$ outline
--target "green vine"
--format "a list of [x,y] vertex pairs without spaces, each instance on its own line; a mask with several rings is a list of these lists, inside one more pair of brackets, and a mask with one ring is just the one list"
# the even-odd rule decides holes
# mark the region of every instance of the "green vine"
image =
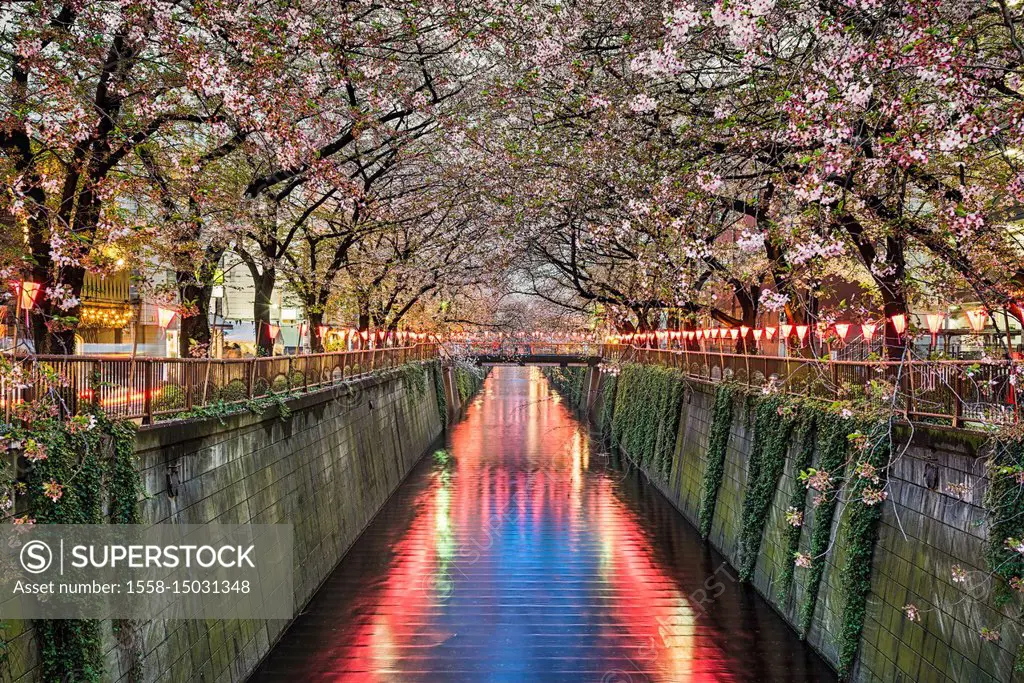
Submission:
[[427,375],[428,371],[424,365],[418,362],[410,362],[402,365],[398,370],[404,385],[412,388],[417,396],[422,398],[426,393],[428,381]]
[[[140,524],[141,518],[138,502],[143,490],[134,455],[135,426],[128,422],[109,423],[108,431],[113,438],[113,454],[109,462],[107,489],[108,495],[109,523],[114,524]],[[132,683],[143,680],[143,646],[140,621],[133,619],[118,619],[113,622],[113,632],[121,647],[129,653],[131,664],[127,679]]]
[[443,429],[447,428],[448,422],[448,411],[446,395],[444,385],[443,370],[439,361],[433,361],[430,363],[433,376],[435,393],[440,422]]
[[[136,524],[140,522],[138,506],[142,485],[134,460],[135,426],[127,422],[114,422],[98,410],[67,418],[59,417],[60,411],[41,408],[16,414],[12,422],[0,426],[0,443],[20,451],[28,467],[20,481],[9,480],[6,484],[14,494],[22,496],[21,511],[26,512],[15,522],[49,524]],[[35,625],[40,661],[41,680],[98,681],[103,678],[103,659],[100,621],[92,619],[74,620],[36,620]],[[120,621],[115,623],[115,632],[126,632],[131,626],[135,635],[130,651],[134,661],[133,674],[137,681],[141,676],[141,647],[136,624]],[[12,500],[10,493],[5,493],[5,505]]]
[[[800,631],[805,636],[809,632],[813,619],[818,593],[826,564],[824,556],[829,547],[832,523],[839,499],[838,491],[834,490],[818,492],[820,499],[815,511],[811,533],[810,555],[811,563],[806,586],[805,599],[800,611]],[[846,461],[848,446],[848,435],[852,430],[848,420],[831,413],[822,413],[819,417],[817,436],[818,440],[818,466],[817,471],[826,472],[833,476],[843,468]]]
[[227,401],[222,399],[184,411],[160,417],[160,420],[215,419],[223,425],[227,417],[247,411],[260,417],[270,408],[276,406],[278,410],[278,416],[282,421],[290,419],[292,411],[287,402],[297,396],[294,392],[277,392],[271,391],[264,395],[240,401]]
[[1024,555],[1014,549],[1020,539],[1024,538],[1024,463],[1024,437],[1011,440],[997,442],[988,463],[988,475],[989,483],[984,502],[989,526],[989,539],[984,557],[988,568],[998,580],[998,591],[995,601],[1001,606],[1008,602],[1012,593],[1009,587],[1012,582],[1019,585],[1024,575]]
[[612,422],[617,392],[618,376],[613,374],[604,374],[602,388],[602,407],[599,419],[602,440],[607,440],[611,438],[612,430]]
[[859,645],[866,611],[867,598],[871,588],[872,560],[877,537],[887,470],[891,454],[891,441],[888,437],[888,423],[876,423],[873,430],[871,425],[864,425],[860,431],[849,435],[850,441],[856,445],[857,460],[848,489],[848,524],[845,536],[845,557],[840,573],[840,583],[845,598],[839,642],[839,674],[844,680],[850,675]]
[[587,369],[583,367],[552,368],[546,374],[553,387],[566,398],[572,408],[578,410],[583,409],[585,401],[584,390]]
[[702,538],[707,539],[710,534],[719,491],[724,474],[724,467],[733,414],[734,389],[730,385],[722,384],[717,389],[714,404],[708,446],[707,459],[702,480],[702,497],[699,512],[699,529]]
[[[101,414],[77,416],[67,421],[49,419],[32,424],[31,468],[25,478],[28,506],[38,524],[103,524],[104,480],[106,476],[111,508],[121,515],[126,514],[130,504],[121,496],[134,495],[130,505],[135,506],[140,485],[130,457],[120,457],[132,452],[134,441],[133,427],[112,423]],[[43,680],[100,681],[103,671],[100,624],[98,620],[42,620],[36,622]],[[108,469],[104,471],[100,450],[109,445],[114,455],[108,459]]]
[[468,400],[479,391],[482,386],[483,378],[477,371],[456,365],[454,369],[457,390],[460,398],[460,402],[464,407]]
[[796,434],[800,448],[794,467],[793,487],[788,506],[798,523],[793,523],[788,520],[783,520],[785,527],[784,535],[786,547],[784,555],[785,560],[779,587],[779,599],[783,601],[787,598],[791,589],[795,572],[795,564],[793,559],[798,551],[802,528],[802,523],[806,510],[807,492],[799,477],[800,473],[810,468],[813,462],[819,410],[805,408],[798,412]]
[[739,574],[741,581],[748,581],[752,578],[761,544],[764,530],[780,477],[784,469],[789,440],[794,422],[791,410],[786,410],[781,398],[773,396],[757,402],[754,439],[748,466],[748,479],[741,517],[740,551],[741,555]]
[[670,471],[675,450],[682,399],[685,389],[685,381],[681,373],[674,369],[650,365],[626,364],[616,382],[614,405],[611,421],[611,442],[626,453],[654,478],[665,481]]

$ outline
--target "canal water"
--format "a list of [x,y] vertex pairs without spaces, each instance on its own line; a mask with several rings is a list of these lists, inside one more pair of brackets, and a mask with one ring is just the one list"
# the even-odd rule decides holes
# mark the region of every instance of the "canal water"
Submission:
[[463,420],[452,426],[445,446],[422,461],[377,516],[251,680],[256,681],[604,681],[835,681],[833,673],[752,590],[735,582],[735,574],[658,491],[633,469],[618,464],[573,416],[537,368],[500,367],[493,370]]

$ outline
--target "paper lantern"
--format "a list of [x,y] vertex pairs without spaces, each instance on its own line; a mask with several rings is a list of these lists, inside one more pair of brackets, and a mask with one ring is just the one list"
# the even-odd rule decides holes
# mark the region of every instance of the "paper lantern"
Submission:
[[740,327],[740,336],[746,339],[751,330],[750,326],[742,325]]
[[271,341],[275,341],[280,331],[280,326],[267,323],[267,330],[268,336]]
[[982,308],[964,311],[972,330],[976,333],[981,333],[984,329],[987,323],[988,317],[987,309]]
[[740,334],[740,333],[739,329],[735,328],[731,328],[730,330],[729,328],[729,335],[734,341],[738,339]]
[[19,301],[20,310],[29,311],[36,307],[42,291],[42,285],[31,281],[14,281],[12,284]]
[[330,330],[330,327],[325,325],[317,325],[317,329],[320,339],[324,339]]
[[861,323],[861,329],[864,340],[869,344],[871,343],[877,327],[877,323]]
[[846,323],[836,323],[834,327],[837,335],[843,342],[845,342],[849,332],[851,325]]
[[755,343],[759,343],[764,333],[763,329],[753,329],[753,335]]
[[941,313],[926,314],[927,327],[934,337],[941,329],[945,314]]
[[791,336],[794,326],[790,324],[780,324],[781,340],[785,341]]
[[809,325],[799,325],[795,327],[799,342],[802,346],[808,333],[809,329]]
[[769,326],[764,328],[764,332],[766,337],[769,342],[775,337],[777,331],[774,326]]
[[907,322],[905,314],[898,314],[891,317],[891,321],[894,329],[898,335],[902,335],[906,331]]
[[167,329],[172,322],[177,314],[177,312],[173,310],[160,307],[157,310],[157,315],[158,325],[162,328]]

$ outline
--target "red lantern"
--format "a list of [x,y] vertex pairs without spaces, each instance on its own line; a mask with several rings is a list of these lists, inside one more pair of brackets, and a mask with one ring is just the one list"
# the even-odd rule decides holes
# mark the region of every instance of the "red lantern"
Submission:
[[326,336],[330,330],[330,327],[325,325],[318,325],[317,328],[320,339],[323,340]]
[[845,343],[851,325],[846,323],[835,323],[835,330],[838,337]]
[[873,323],[861,323],[861,329],[864,340],[869,344],[871,343],[877,327],[877,324]]
[[29,311],[36,307],[42,291],[42,285],[31,281],[14,281],[12,284],[19,302],[20,309],[24,311]]
[[280,331],[280,326],[267,323],[267,327],[268,337],[273,343],[276,339]]
[[894,329],[898,335],[902,335],[906,329],[907,324],[906,315],[902,314],[899,314],[892,316],[891,321]]

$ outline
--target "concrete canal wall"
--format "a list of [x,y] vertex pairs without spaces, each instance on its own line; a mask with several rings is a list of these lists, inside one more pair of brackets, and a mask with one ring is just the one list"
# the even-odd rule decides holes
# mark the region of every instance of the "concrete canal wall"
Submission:
[[[859,645],[849,676],[855,681],[1015,681],[1023,629],[1015,599],[1001,606],[984,559],[990,521],[983,502],[986,490],[985,439],[974,432],[901,428],[895,435],[897,459],[889,474],[889,499],[884,503],[870,565],[870,584]],[[808,600],[810,569],[795,568],[788,589],[783,575],[793,563],[786,514],[795,497],[806,501],[803,524],[799,531],[798,552],[810,554],[816,510],[797,475],[801,444],[794,435],[785,451],[785,461],[761,523],[759,548],[750,583],[826,660],[839,670],[846,590],[840,577],[851,545],[849,505],[841,499],[829,525],[824,569],[809,621],[800,615]],[[650,436],[655,449],[669,443],[669,463],[639,462],[651,480],[688,520],[700,529],[702,500],[706,497],[709,444],[714,429],[715,387],[685,383],[678,394],[674,444],[665,432]],[[751,494],[751,459],[755,438],[754,408],[745,395],[734,395],[722,470],[708,540],[738,568],[743,564],[743,509]],[[562,370],[555,380],[604,435],[611,435],[614,419],[625,420],[635,403],[659,401],[650,391],[621,395],[615,385],[621,380],[607,375],[574,377],[584,370]],[[822,456],[820,438],[811,455],[812,466],[819,466]],[[654,431],[664,432],[675,420],[665,418]],[[906,605],[917,607],[916,620],[907,617]]]
[[[206,419],[160,424],[138,432],[136,451],[146,494],[141,504],[144,523],[294,524],[295,605],[299,608],[307,602],[402,480],[443,431],[438,392],[452,392],[452,378],[447,370],[437,383],[436,366],[414,371],[407,368],[287,401],[285,415],[275,406],[258,415],[246,412]],[[288,626],[288,620],[232,620],[176,621],[151,621],[140,626],[141,681],[244,681]],[[6,623],[7,646],[1,681],[39,681],[37,646],[31,622]],[[132,654],[114,638],[110,622],[103,624],[106,655],[104,681],[131,681]]]

